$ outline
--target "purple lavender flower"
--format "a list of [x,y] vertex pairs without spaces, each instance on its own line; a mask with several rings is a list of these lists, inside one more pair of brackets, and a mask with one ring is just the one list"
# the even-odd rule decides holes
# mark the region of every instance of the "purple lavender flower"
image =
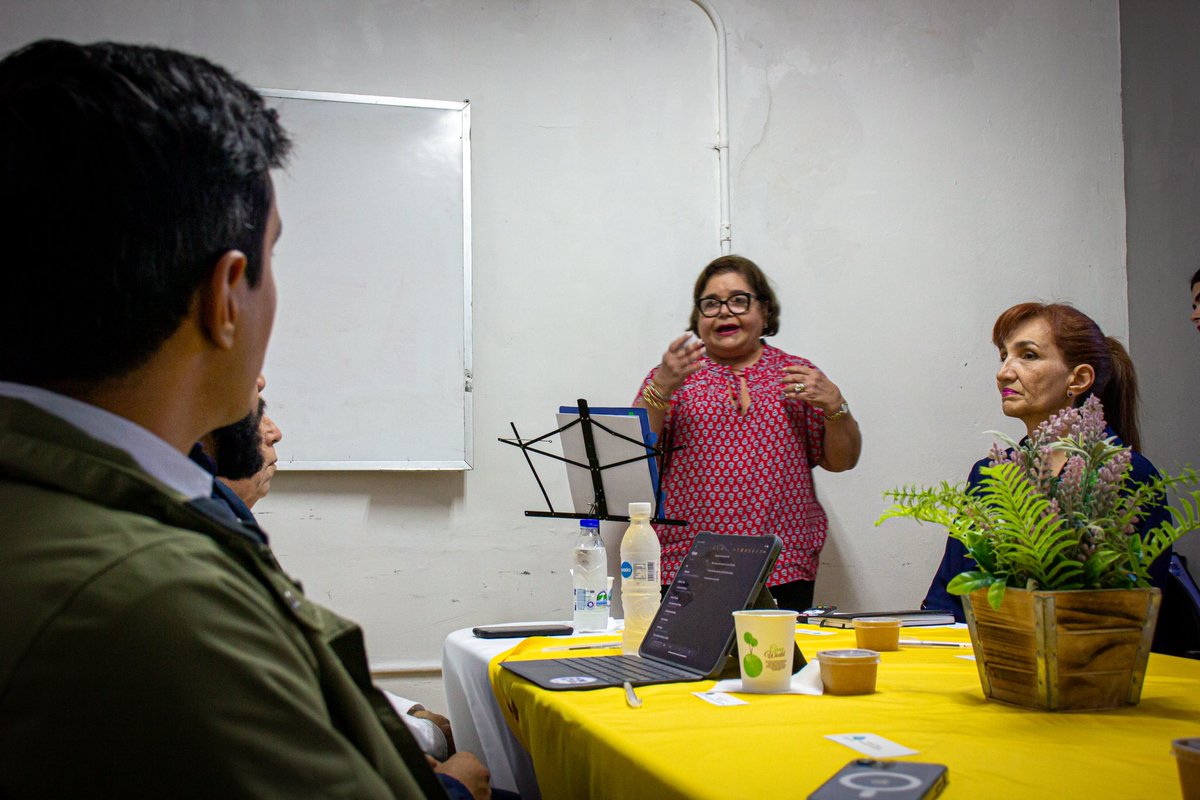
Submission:
[[1069,457],[1059,476],[1057,487],[1052,491],[1055,502],[1069,512],[1082,508],[1084,498],[1086,461],[1080,454]]

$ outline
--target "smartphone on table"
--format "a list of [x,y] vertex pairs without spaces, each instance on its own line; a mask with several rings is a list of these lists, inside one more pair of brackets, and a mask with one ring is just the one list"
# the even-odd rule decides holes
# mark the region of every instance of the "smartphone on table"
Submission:
[[930,800],[940,794],[948,782],[946,766],[939,764],[893,761],[883,761],[867,758],[854,760],[843,767],[809,796],[807,800],[858,800],[868,798],[895,800]]
[[472,629],[475,637],[488,639],[507,638],[523,638],[535,636],[563,636],[574,633],[572,626],[563,624],[511,624],[503,625],[480,626]]

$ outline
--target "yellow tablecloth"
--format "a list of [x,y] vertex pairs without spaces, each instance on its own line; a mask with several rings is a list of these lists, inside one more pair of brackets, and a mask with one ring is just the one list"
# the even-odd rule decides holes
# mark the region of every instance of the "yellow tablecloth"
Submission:
[[[823,737],[830,733],[874,733],[920,752],[907,760],[940,763],[950,767],[946,798],[1177,798],[1180,792],[1171,739],[1200,735],[1200,661],[1151,655],[1140,705],[1117,710],[1088,713],[1046,713],[985,701],[969,650],[910,648],[883,653],[875,695],[853,697],[743,694],[748,705],[718,708],[691,694],[712,687],[713,681],[640,687],[641,709],[627,708],[622,689],[553,692],[542,690],[498,666],[505,659],[560,657],[584,653],[540,652],[562,640],[529,639],[493,660],[489,669],[493,690],[510,726],[532,756],[544,800],[595,798],[756,798],[803,798],[858,754]],[[854,646],[852,631],[840,631],[829,637],[796,636],[809,659],[817,650]],[[966,630],[917,630],[911,638],[967,641]]]

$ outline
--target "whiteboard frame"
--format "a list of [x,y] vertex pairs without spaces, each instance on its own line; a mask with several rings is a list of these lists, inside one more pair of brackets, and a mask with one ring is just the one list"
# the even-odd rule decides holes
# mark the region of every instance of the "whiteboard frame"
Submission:
[[265,97],[439,109],[460,112],[462,125],[463,272],[464,321],[463,338],[463,401],[464,459],[443,461],[290,461],[279,459],[277,469],[286,471],[465,471],[473,469],[473,406],[472,317],[471,180],[471,125],[469,101],[444,101],[410,98],[267,88],[258,88],[258,92]]

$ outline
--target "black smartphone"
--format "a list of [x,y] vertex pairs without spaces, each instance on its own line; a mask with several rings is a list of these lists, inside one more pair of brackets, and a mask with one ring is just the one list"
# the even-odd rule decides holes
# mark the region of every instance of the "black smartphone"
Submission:
[[870,797],[885,797],[889,800],[928,800],[936,797],[942,792],[948,780],[946,765],[897,761],[883,761],[867,758],[851,761],[808,796],[808,800],[857,800]]
[[509,638],[522,638],[534,636],[563,636],[574,633],[572,626],[563,624],[514,624],[508,625],[479,626],[472,629],[475,637],[488,639]]

